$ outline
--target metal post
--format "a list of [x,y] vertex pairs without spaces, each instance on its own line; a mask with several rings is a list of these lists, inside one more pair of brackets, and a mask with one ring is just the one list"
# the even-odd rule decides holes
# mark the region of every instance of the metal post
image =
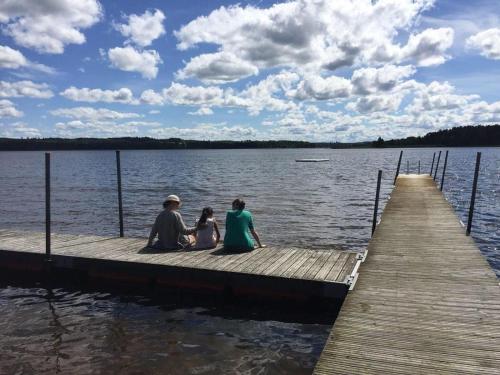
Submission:
[[407,160],[407,174],[409,174],[409,160]]
[[420,176],[421,173],[420,160],[418,162],[418,173]]
[[438,158],[436,163],[436,167],[434,175],[434,178],[432,179],[436,180],[437,174],[438,169],[440,160],[441,152],[442,151],[439,151]]
[[378,208],[379,200],[380,186],[381,184],[382,170],[379,170],[378,173],[377,182],[376,193],[374,209],[373,215],[372,230],[372,237],[376,228],[377,220]]
[[121,176],[121,168],[120,155],[120,151],[116,150],[116,158],[117,178],[118,198],[119,220],[119,225],[120,237],[124,237],[123,218],[122,197]]
[[473,185],[470,204],[466,234],[468,236],[470,235],[472,224],[473,213],[474,209],[475,199],[477,187],[478,177],[480,164],[481,156],[481,152],[477,152],[475,171],[474,176]]
[[441,192],[443,189],[443,187],[445,175],[447,165],[448,153],[448,149],[445,154],[445,159],[443,168],[441,181],[440,190]]
[[431,168],[430,174],[428,175],[432,176],[433,168],[434,167],[435,155],[436,154],[434,151],[433,156]]
[[401,150],[398,162],[397,169],[395,176],[393,185],[397,184],[396,183],[397,178],[399,174],[401,163],[403,152],[403,150]]
[[51,199],[50,192],[51,194],[50,177],[50,153],[45,153],[45,239],[46,244],[45,248],[46,252],[46,256],[45,261],[50,263],[51,257]]

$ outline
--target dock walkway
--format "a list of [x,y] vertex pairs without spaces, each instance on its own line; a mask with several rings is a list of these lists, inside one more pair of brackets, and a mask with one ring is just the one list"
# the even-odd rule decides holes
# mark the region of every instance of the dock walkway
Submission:
[[315,370],[315,375],[334,374],[500,374],[500,291],[498,279],[471,238],[465,236],[465,231],[450,205],[436,187],[432,178],[426,175],[401,175],[394,190],[368,248],[367,260],[360,265],[360,275],[354,290],[348,294]]
[[[86,272],[92,277],[108,278],[139,283],[151,283],[199,289],[217,289],[224,290],[229,288],[236,293],[289,297],[293,299],[306,299],[311,297],[330,298],[344,298],[359,260],[357,253],[337,250],[317,250],[271,246],[240,254],[232,254],[224,253],[221,248],[206,250],[189,250],[151,253],[143,250],[147,238],[128,238],[62,234],[51,234],[53,267],[79,270]],[[0,230],[0,266],[12,269],[18,269],[22,272],[28,269],[41,270],[45,253],[45,234],[41,232],[20,232],[8,230]]]

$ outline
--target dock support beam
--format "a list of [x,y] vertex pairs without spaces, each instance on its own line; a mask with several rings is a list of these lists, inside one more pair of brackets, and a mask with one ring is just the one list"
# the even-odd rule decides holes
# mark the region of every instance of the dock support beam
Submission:
[[439,151],[438,158],[436,163],[436,167],[434,175],[434,178],[432,179],[436,180],[439,164],[441,155],[441,151]]
[[50,177],[51,173],[50,166],[50,153],[45,153],[45,250],[46,254],[45,261],[47,263],[51,261],[51,192]]
[[436,153],[434,151],[433,156],[431,167],[431,169],[429,175],[432,176],[433,169],[434,165],[435,157]]
[[121,174],[121,170],[120,151],[116,150],[116,157],[117,179],[118,198],[119,220],[119,227],[120,237],[124,237],[123,213],[122,200]]
[[418,162],[418,173],[420,176],[421,173],[420,160]]
[[407,174],[409,174],[409,161],[407,158]]
[[397,178],[399,174],[401,163],[403,152],[403,150],[401,150],[398,163],[393,185],[397,184],[396,183]]
[[377,181],[376,194],[374,208],[372,224],[372,237],[376,228],[377,222],[378,211],[379,199],[380,188],[381,184],[382,170],[379,170],[378,173]]
[[476,161],[475,171],[474,176],[473,185],[470,204],[468,219],[467,229],[466,230],[466,235],[469,236],[471,231],[473,215],[477,186],[479,170],[481,157],[481,152],[477,152]]
[[443,189],[443,187],[445,175],[447,165],[448,155],[448,151],[449,153],[448,149],[445,154],[445,159],[442,174],[441,182],[440,187],[440,191],[444,190]]

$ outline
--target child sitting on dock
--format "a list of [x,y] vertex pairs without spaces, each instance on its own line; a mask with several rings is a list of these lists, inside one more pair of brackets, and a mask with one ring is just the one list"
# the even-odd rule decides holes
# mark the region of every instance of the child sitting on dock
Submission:
[[218,226],[216,221],[213,215],[213,209],[210,207],[205,207],[202,211],[202,213],[196,225],[196,242],[195,249],[208,249],[216,247],[220,239],[220,234]]

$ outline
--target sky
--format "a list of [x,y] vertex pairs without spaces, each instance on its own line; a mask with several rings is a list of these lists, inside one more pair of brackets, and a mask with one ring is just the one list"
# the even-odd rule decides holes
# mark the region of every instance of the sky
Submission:
[[453,126],[500,123],[500,0],[295,0],[282,2],[262,1],[182,1],[0,0],[0,137],[118,137],[127,136],[213,140],[280,139],[337,142],[349,142],[414,136]]

